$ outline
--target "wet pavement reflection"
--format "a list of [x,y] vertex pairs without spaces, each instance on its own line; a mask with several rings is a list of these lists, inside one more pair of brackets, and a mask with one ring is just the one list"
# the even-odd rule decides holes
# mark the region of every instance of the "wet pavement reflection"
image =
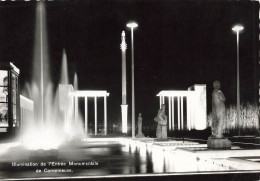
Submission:
[[135,144],[135,142],[127,142],[113,141],[115,142],[101,141],[97,142],[93,141],[81,141],[75,142],[66,143],[56,150],[28,150],[22,145],[12,147],[0,155],[0,179],[7,178],[27,178],[31,177],[35,178],[40,177],[60,177],[93,176],[99,176],[119,174],[138,174],[157,173],[180,172],[194,172],[211,170],[221,170],[221,168],[207,165],[207,163],[201,165],[197,160],[185,157],[181,157],[173,152],[166,152],[158,148],[149,146],[149,144]]

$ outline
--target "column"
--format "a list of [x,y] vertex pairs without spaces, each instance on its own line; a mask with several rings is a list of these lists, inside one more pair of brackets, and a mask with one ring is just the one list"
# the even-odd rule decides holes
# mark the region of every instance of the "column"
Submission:
[[161,107],[162,101],[162,96],[160,96],[159,99],[160,99],[160,103],[159,108]]
[[174,131],[174,97],[172,97],[172,128]]
[[75,107],[74,114],[75,118],[74,119],[74,124],[76,125],[78,121],[78,97],[74,97],[75,103],[74,109]]
[[95,117],[95,135],[97,135],[97,98],[95,95],[94,100],[94,107],[95,115],[94,113]]
[[172,125],[171,116],[171,98],[172,97],[168,96],[168,99],[169,103],[168,101],[169,107],[169,121],[168,126],[169,124],[169,130],[171,130],[171,123]]
[[78,97],[76,97],[76,124],[78,124]]
[[189,95],[186,97],[187,101],[187,126],[188,130],[191,130],[191,111],[190,100],[190,96]]
[[88,102],[88,98],[86,95],[85,97],[85,134],[88,135],[88,103],[87,100]]
[[195,127],[195,94],[193,91],[191,98],[191,129],[194,129]]
[[73,100],[73,106],[74,110],[73,114],[74,118],[74,125],[76,121],[76,97],[74,95]]
[[179,126],[181,126],[180,119],[180,96],[177,97],[177,101],[178,115],[178,129],[179,131],[181,127]]
[[184,130],[184,126],[183,113],[183,96],[179,97],[181,98],[181,130]]
[[165,104],[165,96],[163,96],[162,103],[163,104]]
[[104,98],[104,131],[106,132],[104,132],[106,136],[107,134],[107,95],[105,95]]

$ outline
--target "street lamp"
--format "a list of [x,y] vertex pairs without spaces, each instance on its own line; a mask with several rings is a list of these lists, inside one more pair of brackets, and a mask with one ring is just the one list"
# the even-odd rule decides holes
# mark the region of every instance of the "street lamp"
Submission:
[[131,57],[132,61],[131,62],[132,66],[131,64],[132,74],[132,138],[136,137],[135,136],[135,101],[134,84],[134,40],[133,33],[134,27],[135,29],[138,25],[138,24],[134,22],[131,22],[126,25],[126,26],[131,29]]
[[239,36],[240,30],[241,32],[244,28],[243,26],[239,25],[235,25],[232,29],[235,33],[236,31],[237,37],[237,118],[238,132],[239,136],[240,134],[240,126],[239,128],[240,120],[240,91],[239,76]]

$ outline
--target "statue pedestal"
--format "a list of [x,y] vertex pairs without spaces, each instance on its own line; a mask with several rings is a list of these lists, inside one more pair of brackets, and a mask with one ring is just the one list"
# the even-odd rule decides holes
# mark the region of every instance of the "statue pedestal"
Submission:
[[143,138],[146,137],[142,134],[138,134],[137,133],[136,138]]
[[158,125],[157,128],[157,130],[156,135],[157,139],[162,140],[167,140],[167,126],[162,126]]
[[220,150],[224,150],[231,149],[231,141],[230,141],[226,138],[215,138],[209,137],[207,143],[208,149]]

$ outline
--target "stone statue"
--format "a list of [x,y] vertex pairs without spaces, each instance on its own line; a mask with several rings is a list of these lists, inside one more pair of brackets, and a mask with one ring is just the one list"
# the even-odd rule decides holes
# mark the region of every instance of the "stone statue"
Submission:
[[139,113],[138,120],[138,134],[135,136],[138,138],[144,137],[144,136],[142,132],[142,113]]
[[212,134],[208,139],[207,143],[208,149],[218,150],[222,150],[231,149],[231,141],[226,138],[223,137],[223,127],[225,116],[225,103],[226,99],[224,95],[220,89],[220,82],[218,81],[214,81],[213,84],[214,89],[212,93],[212,124],[211,128],[212,130]]
[[165,113],[165,104],[162,104],[160,110],[159,108],[158,113],[154,120],[154,121],[158,123],[157,126],[157,128],[156,135],[158,139],[167,139],[167,117]]
[[213,82],[213,85],[214,89],[212,95],[212,113],[213,117],[212,124],[212,136],[218,138],[222,138],[223,136],[223,125],[225,117],[225,103],[226,99],[224,95],[220,89],[220,82],[216,80],[216,81]]

